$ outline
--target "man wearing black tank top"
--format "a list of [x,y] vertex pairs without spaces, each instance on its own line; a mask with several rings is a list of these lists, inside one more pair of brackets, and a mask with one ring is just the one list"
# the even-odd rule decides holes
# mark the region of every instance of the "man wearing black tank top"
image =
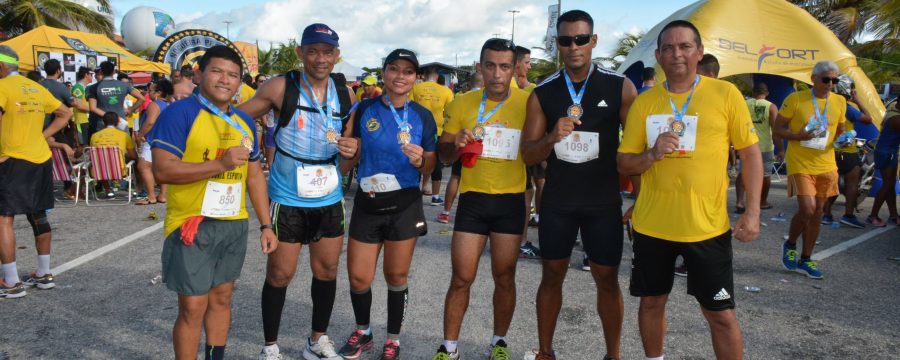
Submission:
[[597,37],[593,32],[593,21],[589,14],[579,10],[571,10],[560,16],[557,26],[559,47],[565,68],[536,87],[529,99],[523,141],[523,156],[528,166],[547,160],[546,179],[540,217],[539,238],[543,259],[543,275],[537,298],[537,319],[540,349],[535,359],[555,359],[552,342],[562,301],[562,287],[575,241],[579,231],[597,288],[597,308],[603,325],[607,359],[618,359],[623,315],[623,301],[617,278],[623,245],[622,203],[616,166],[616,150],[619,144],[619,128],[624,122],[629,108],[637,94],[635,86],[625,78],[591,63],[591,52],[597,43]]

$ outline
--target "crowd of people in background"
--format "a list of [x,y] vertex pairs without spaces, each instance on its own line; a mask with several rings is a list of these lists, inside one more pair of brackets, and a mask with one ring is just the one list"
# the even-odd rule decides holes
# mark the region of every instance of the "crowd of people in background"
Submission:
[[[324,23],[307,26],[298,49],[304,68],[275,76],[243,74],[241,57],[222,45],[209,49],[196,66],[186,65],[140,88],[112,62],[77,69],[75,84],[61,82],[61,62],[52,59],[22,77],[14,50],[0,45],[0,259],[3,265],[0,298],[25,297],[27,287],[53,288],[56,282],[50,271],[51,228],[45,212],[54,204],[49,164],[51,147],[77,161],[89,147],[116,147],[122,164],[135,160],[137,206],[167,203],[162,277],[168,288],[178,293],[179,309],[172,336],[177,359],[195,358],[203,325],[206,330],[206,359],[222,359],[229,327],[230,299],[246,253],[248,198],[261,224],[261,248],[269,258],[261,296],[263,338],[260,359],[281,359],[278,338],[282,310],[304,246],[310,251],[312,313],[310,335],[302,352],[305,359],[355,359],[374,345],[371,327],[372,283],[382,249],[387,293],[387,331],[381,359],[399,359],[401,329],[410,295],[407,281],[417,238],[428,233],[423,205],[443,207],[435,222],[454,224],[450,248],[453,264],[443,310],[443,337],[433,359],[459,359],[458,342],[482,251],[490,243],[494,314],[489,359],[509,359],[507,334],[515,312],[517,259],[542,259],[543,272],[536,298],[538,346],[534,359],[556,359],[553,343],[570,258],[580,241],[582,270],[591,272],[597,290],[597,311],[606,344],[604,359],[619,359],[624,308],[618,277],[626,233],[634,242],[629,294],[640,298],[639,328],[646,359],[662,359],[665,333],[665,306],[675,275],[688,276],[688,293],[696,298],[707,321],[717,358],[739,358],[744,349],[735,310],[731,240],[752,241],[759,235],[761,210],[776,206],[770,197],[772,178],[786,163],[788,195],[798,203],[781,254],[783,266],[817,280],[825,277],[812,256],[821,225],[837,222],[853,228],[900,226],[894,190],[900,146],[900,108],[893,102],[882,120],[863,106],[853,84],[831,60],[818,62],[810,73],[811,88],[802,87],[776,106],[765,83],[755,83],[746,95],[732,84],[718,79],[719,61],[704,52],[699,31],[687,20],[668,23],[657,38],[656,59],[667,80],[657,83],[655,68],[644,69],[640,86],[590,60],[597,40],[591,15],[574,9],[561,15],[557,27],[562,69],[542,79],[530,79],[531,51],[503,38],[484,42],[474,75],[454,93],[437,68],[421,69],[415,52],[399,48],[386,55],[380,74],[366,74],[352,88],[342,74],[331,74],[340,54],[338,33]],[[884,181],[865,220],[856,217],[862,168],[854,125],[880,123],[882,133],[873,148],[874,168]],[[337,269],[344,242],[347,221],[347,265],[356,330],[337,348],[327,331],[336,297]],[[34,233],[39,266],[23,280],[18,275],[12,218],[25,213]],[[358,182],[351,216],[344,218],[345,178]],[[737,221],[732,225],[725,200],[730,182],[735,184]],[[96,192],[115,199],[123,183],[97,182]],[[64,182],[61,193],[68,199],[87,196],[73,182]],[[840,193],[845,197],[844,213],[836,220],[833,207]],[[528,227],[538,228],[537,247],[528,237]],[[635,204],[622,212],[623,198],[635,198]]]

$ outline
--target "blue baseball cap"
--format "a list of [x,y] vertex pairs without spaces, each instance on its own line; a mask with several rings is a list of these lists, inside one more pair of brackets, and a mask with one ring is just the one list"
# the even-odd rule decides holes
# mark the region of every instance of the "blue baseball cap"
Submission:
[[339,37],[337,33],[327,25],[319,23],[315,23],[308,26],[304,29],[301,40],[301,46],[322,43],[328,44],[339,48]]

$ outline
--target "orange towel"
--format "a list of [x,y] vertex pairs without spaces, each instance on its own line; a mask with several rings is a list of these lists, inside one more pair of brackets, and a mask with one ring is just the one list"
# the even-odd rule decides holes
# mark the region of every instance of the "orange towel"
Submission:
[[183,242],[186,246],[191,246],[194,242],[200,224],[204,218],[203,216],[195,216],[186,220],[181,226],[181,238]]

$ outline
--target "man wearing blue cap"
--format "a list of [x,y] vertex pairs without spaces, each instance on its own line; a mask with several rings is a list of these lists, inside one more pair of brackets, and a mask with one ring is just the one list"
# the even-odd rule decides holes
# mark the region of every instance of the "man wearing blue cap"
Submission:
[[303,358],[310,360],[323,359],[340,360],[332,342],[326,334],[335,298],[337,269],[343,241],[344,227],[343,195],[340,174],[350,170],[350,161],[357,156],[358,141],[344,130],[353,128],[349,123],[355,98],[343,80],[329,76],[340,57],[338,34],[326,24],[312,24],[305,28],[297,52],[304,65],[302,71],[295,70],[265,82],[253,98],[239,107],[253,118],[258,118],[273,109],[278,123],[275,132],[276,154],[272,160],[268,188],[270,197],[274,230],[279,240],[279,247],[269,255],[261,302],[265,343],[258,359],[282,359],[276,342],[287,289],[295,273],[301,248],[305,244],[310,248],[310,265],[313,275],[310,292],[313,304],[312,331],[304,349]]

